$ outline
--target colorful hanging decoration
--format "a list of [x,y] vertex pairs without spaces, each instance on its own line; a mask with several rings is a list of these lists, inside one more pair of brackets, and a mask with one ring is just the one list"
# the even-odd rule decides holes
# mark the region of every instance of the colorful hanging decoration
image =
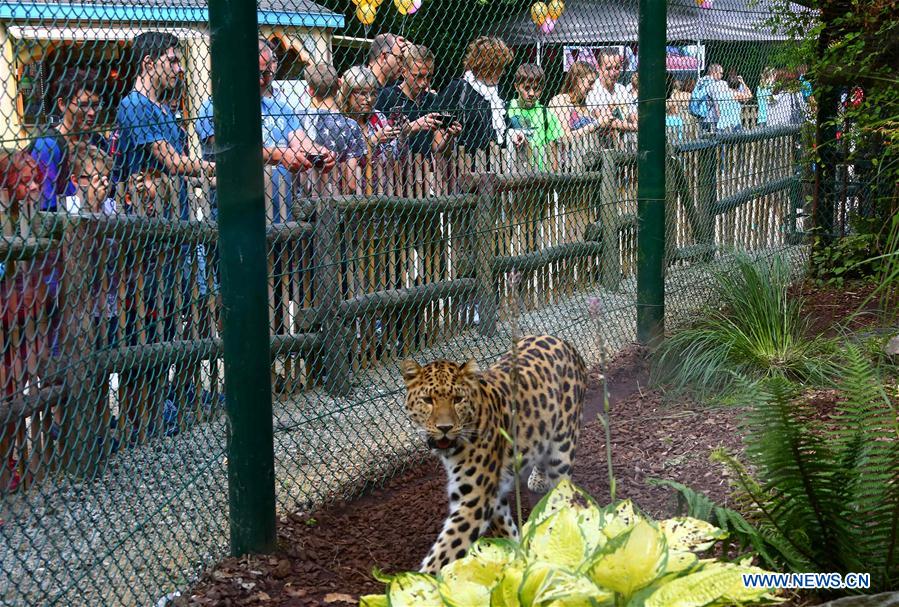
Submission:
[[394,3],[398,11],[401,15],[407,15],[411,12],[415,12],[414,4],[414,0],[394,0]]
[[413,14],[418,11],[421,7],[423,2],[423,0],[413,0],[413,4],[411,9],[408,10],[408,14]]
[[530,11],[532,20],[537,27],[542,27],[548,18],[549,14],[548,6],[545,2],[539,1],[533,4]]
[[699,7],[708,9],[712,8],[713,4],[713,0],[696,0],[696,3]]
[[559,19],[565,8],[564,2],[561,0],[552,0],[548,5],[548,16],[550,19],[557,20]]
[[541,33],[548,34],[552,32],[554,28],[556,23],[556,19],[547,18],[540,27]]
[[367,26],[371,25],[374,21],[377,13],[377,7],[372,3],[366,0],[357,0],[356,16],[362,25]]

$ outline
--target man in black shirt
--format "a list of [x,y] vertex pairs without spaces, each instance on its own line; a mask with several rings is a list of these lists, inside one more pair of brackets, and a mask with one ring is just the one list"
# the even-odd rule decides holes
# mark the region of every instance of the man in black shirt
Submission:
[[446,124],[442,121],[440,113],[432,110],[437,96],[429,89],[434,68],[434,56],[426,47],[418,45],[409,45],[406,50],[402,71],[403,79],[399,84],[385,87],[380,92],[375,104],[375,109],[387,116],[391,125],[405,126],[404,134],[405,146],[411,154],[429,155],[433,149],[438,152],[443,150],[451,138],[461,131],[461,124],[457,122]]
[[405,38],[389,33],[384,33],[376,36],[373,40],[369,52],[367,64],[378,80],[381,88],[399,83],[402,67],[404,54],[409,44]]

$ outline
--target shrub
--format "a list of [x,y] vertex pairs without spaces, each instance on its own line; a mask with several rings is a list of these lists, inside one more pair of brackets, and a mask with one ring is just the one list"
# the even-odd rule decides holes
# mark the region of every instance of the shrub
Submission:
[[737,563],[699,557],[727,535],[711,524],[685,516],[656,522],[636,510],[628,499],[601,509],[589,495],[565,480],[541,500],[522,529],[522,542],[484,538],[477,541],[463,558],[446,565],[438,576],[407,572],[378,578],[387,583],[386,594],[361,597],[359,605],[373,607],[388,606],[513,607],[638,606],[649,607],[765,604],[777,600],[771,588],[744,588],[742,574],[766,573],[750,564],[751,556]]
[[751,379],[778,376],[801,382],[825,383],[831,367],[827,361],[832,344],[823,340],[811,340],[806,337],[808,322],[802,313],[803,299],[787,292],[792,281],[789,269],[784,262],[776,258],[766,262],[756,261],[744,255],[734,257],[734,269],[717,273],[714,289],[721,306],[708,309],[703,317],[692,325],[674,334],[659,347],[653,371],[653,381],[666,384],[675,392],[689,390],[698,396],[710,398],[732,388],[737,378],[743,376]]

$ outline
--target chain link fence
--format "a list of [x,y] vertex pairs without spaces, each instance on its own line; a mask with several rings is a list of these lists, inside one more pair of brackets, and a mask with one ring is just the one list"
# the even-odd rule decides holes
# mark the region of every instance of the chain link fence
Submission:
[[[567,338],[594,364],[602,346],[615,353],[636,339],[638,66],[637,3],[600,0],[537,3],[497,0],[261,0],[257,5],[276,492],[280,512],[355,496],[422,458],[423,446],[404,420],[398,359],[475,358],[486,366],[510,346],[513,311],[522,332],[548,332]],[[0,161],[0,340],[3,359],[0,368],[0,601],[12,605],[149,605],[194,580],[201,570],[228,552],[228,494],[221,284],[215,130],[223,125],[212,101],[209,9],[203,0],[137,0],[123,4],[0,3],[3,145]],[[813,90],[803,75],[774,62],[784,37],[765,25],[770,6],[741,0],[670,1],[665,67],[666,177],[665,301],[667,322],[676,322],[705,301],[710,274],[737,251],[803,258]],[[603,304],[600,340],[585,302],[594,296]],[[508,292],[512,271],[522,275],[517,294]]]

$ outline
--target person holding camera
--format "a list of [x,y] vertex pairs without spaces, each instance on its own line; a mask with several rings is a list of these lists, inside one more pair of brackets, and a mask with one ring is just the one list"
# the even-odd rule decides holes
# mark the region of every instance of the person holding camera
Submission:
[[441,152],[452,137],[461,132],[462,124],[448,115],[442,115],[434,110],[436,95],[430,88],[435,64],[434,56],[428,48],[420,45],[408,45],[404,57],[401,82],[381,89],[375,104],[375,109],[387,116],[388,122],[391,126],[400,128],[400,154],[408,153],[425,157],[433,151]]
[[308,156],[314,168],[318,170],[320,179],[315,179],[310,184],[316,194],[322,194],[327,186],[335,184],[341,193],[354,193],[356,189],[356,170],[361,159],[367,155],[368,150],[362,130],[357,122],[343,114],[337,100],[341,82],[337,71],[331,64],[317,63],[305,67],[304,78],[309,88],[312,107],[302,122],[302,129],[315,144],[329,151],[339,166],[336,177],[325,175],[327,159],[316,155]]
[[[313,165],[309,155],[320,159],[320,169],[326,173],[335,167],[336,159],[328,149],[315,143],[301,128],[300,120],[282,93],[273,83],[278,67],[278,60],[269,42],[260,38],[258,43],[261,99],[263,157],[265,164],[278,168],[272,172],[272,191],[276,194],[281,191],[279,184],[282,179],[292,183],[292,174],[310,170]],[[215,155],[215,138],[213,120],[213,102],[211,98],[202,105],[196,125],[204,159],[213,160]],[[291,199],[280,201],[277,195],[273,201],[275,223],[292,220]],[[213,219],[215,219],[217,207],[213,199],[211,203]],[[281,211],[282,203],[284,208],[283,217]]]
[[[506,103],[501,97],[498,86],[507,68],[514,58],[514,52],[500,37],[480,36],[468,44],[463,64],[463,77],[450,81],[437,97],[436,107],[445,112],[452,112],[464,126],[458,128],[458,144],[470,152],[477,150],[488,150],[491,145],[506,146],[508,125],[506,113]],[[437,142],[434,146],[439,146],[443,142]]]

